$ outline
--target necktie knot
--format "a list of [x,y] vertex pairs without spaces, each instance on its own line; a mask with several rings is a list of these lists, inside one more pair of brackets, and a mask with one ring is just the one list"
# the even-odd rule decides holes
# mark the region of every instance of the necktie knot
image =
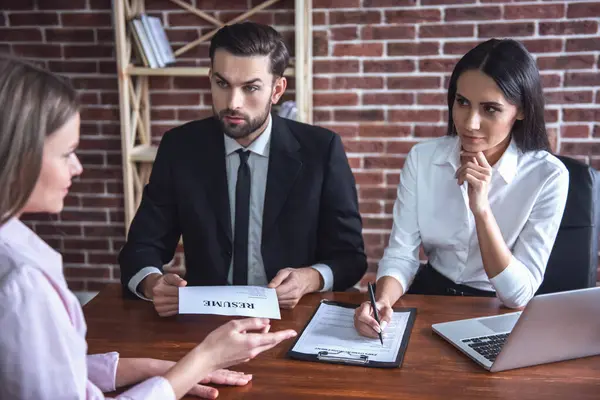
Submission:
[[248,158],[251,152],[244,149],[238,149],[236,152],[238,153],[240,160],[240,164],[242,165],[247,163]]

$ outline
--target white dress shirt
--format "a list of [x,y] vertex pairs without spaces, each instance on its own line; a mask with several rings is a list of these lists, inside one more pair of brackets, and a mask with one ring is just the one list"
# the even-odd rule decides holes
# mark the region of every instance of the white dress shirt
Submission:
[[[251,152],[248,158],[251,178],[250,207],[248,245],[248,285],[266,286],[268,282],[261,251],[263,213],[269,161],[270,142],[272,131],[272,119],[270,115],[266,130],[245,149]],[[236,151],[244,148],[236,140],[224,135],[227,179],[232,231],[235,232],[235,210],[237,173],[240,162],[239,156]],[[140,282],[148,275],[152,273],[162,273],[160,269],[150,266],[144,268],[131,278],[128,284],[129,289],[138,296],[145,299],[137,289]],[[330,291],[333,286],[333,273],[330,267],[324,263],[311,266],[320,273],[324,283],[322,291]],[[233,281],[233,256],[229,265],[228,281],[230,285]]]
[[494,165],[488,196],[491,208],[506,244],[512,253],[511,261],[504,271],[489,280],[484,269],[473,215],[470,210],[466,182],[460,187],[454,175],[460,166],[460,138],[446,136],[417,144],[411,150],[403,167],[393,212],[393,227],[388,246],[379,264],[377,279],[386,276],[397,278],[406,293],[419,268],[419,247],[421,243],[432,267],[454,282],[482,290],[495,291],[498,297],[507,307],[521,307],[531,299],[542,282],[546,266],[562,217],[568,192],[569,178],[567,169],[556,157],[545,151],[521,152],[513,140],[498,162]]

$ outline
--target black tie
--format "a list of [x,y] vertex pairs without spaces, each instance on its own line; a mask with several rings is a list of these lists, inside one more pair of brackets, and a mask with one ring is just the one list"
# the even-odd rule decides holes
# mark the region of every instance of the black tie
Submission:
[[233,265],[233,285],[248,285],[248,244],[249,222],[250,194],[251,179],[250,176],[250,169],[247,162],[250,152],[241,149],[237,150],[240,160],[238,171],[236,187],[235,214],[234,242]]

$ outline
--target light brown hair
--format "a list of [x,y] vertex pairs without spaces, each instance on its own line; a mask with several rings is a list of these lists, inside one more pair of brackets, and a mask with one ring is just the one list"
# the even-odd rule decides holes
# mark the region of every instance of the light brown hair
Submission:
[[74,89],[62,78],[36,66],[8,55],[0,54],[0,226],[21,211],[26,204],[35,186],[40,174],[45,139],[65,124],[79,109],[78,97]]

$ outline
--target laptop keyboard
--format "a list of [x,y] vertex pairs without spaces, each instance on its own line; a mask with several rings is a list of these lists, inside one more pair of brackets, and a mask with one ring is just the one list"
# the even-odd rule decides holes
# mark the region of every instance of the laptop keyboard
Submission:
[[509,333],[505,333],[501,334],[478,337],[476,338],[463,339],[462,342],[466,344],[489,361],[494,362],[501,349],[504,344],[506,339],[509,335]]

